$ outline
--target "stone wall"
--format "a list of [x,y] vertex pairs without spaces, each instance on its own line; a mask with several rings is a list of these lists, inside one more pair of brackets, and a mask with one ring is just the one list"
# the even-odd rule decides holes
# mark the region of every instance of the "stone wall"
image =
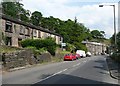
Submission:
[[2,56],[3,69],[7,70],[18,67],[22,67],[28,65],[38,64],[39,63],[51,61],[51,55],[48,53],[43,53],[45,54],[35,56],[32,50],[28,49],[26,50],[22,50],[14,52],[8,53],[0,53],[1,58]]
[[[56,52],[55,56],[51,56],[51,54],[47,52],[48,53],[44,53],[40,55],[39,53],[39,55],[37,54],[38,55],[34,54],[34,52],[30,49],[19,49],[15,48],[16,50],[9,52],[4,53],[0,53],[0,58],[2,62],[2,66],[3,70],[7,70],[19,67],[21,67],[29,65],[40,64],[44,62],[51,62],[52,61],[52,57],[55,58],[59,59],[57,60],[62,60],[65,54],[59,52],[61,52],[61,49],[58,48],[56,51]],[[4,46],[5,49],[6,48],[10,49],[9,48]],[[4,47],[0,47],[1,48],[2,48]]]

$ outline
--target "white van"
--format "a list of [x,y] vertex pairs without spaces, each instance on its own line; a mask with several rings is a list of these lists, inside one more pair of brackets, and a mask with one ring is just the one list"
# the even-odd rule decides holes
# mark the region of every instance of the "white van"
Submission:
[[81,50],[77,50],[76,53],[77,54],[78,54],[82,57],[86,57],[85,51]]

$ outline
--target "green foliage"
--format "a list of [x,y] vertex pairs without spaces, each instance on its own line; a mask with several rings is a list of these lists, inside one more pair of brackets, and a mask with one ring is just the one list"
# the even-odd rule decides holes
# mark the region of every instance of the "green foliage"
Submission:
[[117,45],[118,51],[120,54],[120,31],[117,35]]
[[23,7],[24,5],[18,2],[2,2],[2,5],[3,9],[2,9],[4,14],[11,16],[14,18],[20,18],[22,21],[29,22],[30,11],[29,10],[25,10]]
[[113,52],[113,53],[110,57],[115,61],[120,63],[120,53],[118,52]]
[[75,49],[75,46],[73,44],[67,43],[66,45],[66,49],[67,51],[71,51]]
[[[116,35],[117,47],[120,53],[120,32]],[[110,38],[111,44],[112,45],[116,44],[115,43],[115,35],[113,34],[114,35]]]
[[43,40],[43,45],[42,43],[43,47],[44,47],[48,50],[47,51],[51,53],[51,55],[55,55],[55,51],[57,46],[55,42],[52,38],[45,38],[47,39]]
[[[66,43],[72,44],[73,45],[81,49],[86,50],[85,46],[80,43],[84,40],[88,40],[89,41],[94,39],[98,42],[100,42],[104,41],[104,37],[105,33],[104,31],[93,30],[92,32],[82,24],[78,22],[77,23],[77,19],[76,16],[74,21],[73,21],[70,19],[69,19],[66,21],[61,20],[58,18],[54,18],[53,16],[47,17],[43,17],[42,13],[38,11],[34,11],[30,17],[30,11],[23,8],[24,5],[18,2],[3,2],[2,4],[3,8],[3,12],[4,14],[12,16],[14,18],[19,18],[23,21],[25,22],[29,22],[33,24],[34,25],[44,27],[42,28],[47,29],[49,30],[57,33],[61,35],[62,35],[63,39],[65,40],[62,40]],[[29,46],[33,46],[37,48],[37,49],[45,47],[47,48],[49,52],[54,53],[50,50],[53,50],[54,52],[55,48],[53,46],[52,48],[50,47],[53,43],[54,46],[54,43],[49,40],[43,41],[44,40],[30,40],[28,39],[27,41],[23,41],[22,44],[23,47],[25,47],[29,45]],[[51,42],[46,44],[47,41]],[[70,47],[69,45],[68,47]],[[47,46],[49,47],[46,47]]]
[[105,36],[104,38],[105,32],[103,31],[94,30],[92,31],[91,32],[92,37],[97,41],[95,42],[104,42],[105,38]]
[[[113,53],[111,57],[112,59],[120,63],[120,31],[116,36],[117,41],[116,39],[117,43],[115,50],[116,52]],[[114,46],[115,42],[115,35],[114,35],[110,38],[111,40],[111,44],[113,44]],[[116,47],[117,49],[119,51],[116,51]]]
[[34,25],[39,26],[42,19],[42,15],[41,12],[36,11],[32,13],[31,19],[31,23]]
[[86,46],[80,43],[76,42],[74,44],[76,48],[76,50],[85,50],[83,51],[87,52],[87,50]]
[[55,55],[55,51],[57,46],[56,45],[55,41],[51,38],[47,38],[42,40],[40,39],[28,39],[21,41],[22,48],[23,47],[27,47],[31,46],[36,48],[37,50],[41,51],[41,49],[47,50],[47,51],[51,53],[51,55]]

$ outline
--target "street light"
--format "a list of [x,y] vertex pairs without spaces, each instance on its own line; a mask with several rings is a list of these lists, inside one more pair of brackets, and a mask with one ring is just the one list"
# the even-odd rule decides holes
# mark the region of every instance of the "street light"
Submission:
[[114,18],[114,29],[115,41],[114,39],[115,43],[115,47],[117,43],[116,40],[116,26],[115,13],[115,5],[99,5],[99,7],[108,6],[113,6]]

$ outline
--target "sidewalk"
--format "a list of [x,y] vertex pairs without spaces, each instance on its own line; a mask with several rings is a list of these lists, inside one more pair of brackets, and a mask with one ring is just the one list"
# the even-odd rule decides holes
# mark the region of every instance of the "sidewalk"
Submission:
[[110,74],[111,77],[116,79],[120,80],[120,64],[114,61],[108,56],[106,59],[108,66],[108,67]]

